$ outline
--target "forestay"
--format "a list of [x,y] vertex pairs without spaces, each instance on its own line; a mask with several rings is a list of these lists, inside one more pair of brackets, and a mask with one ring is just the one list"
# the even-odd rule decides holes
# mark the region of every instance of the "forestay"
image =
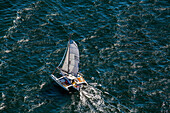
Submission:
[[79,52],[77,44],[76,45],[75,41],[71,40],[69,40],[67,49],[67,53],[64,61],[64,64],[63,64],[61,72],[64,74],[67,72],[68,73],[70,73],[74,75],[75,77],[77,75],[79,67],[78,68],[79,60]]

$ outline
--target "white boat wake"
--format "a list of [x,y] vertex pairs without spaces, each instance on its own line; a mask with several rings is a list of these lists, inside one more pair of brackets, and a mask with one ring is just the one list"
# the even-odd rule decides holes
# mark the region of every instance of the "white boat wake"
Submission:
[[[120,104],[119,100],[115,97],[111,95],[107,92],[104,92],[99,89],[98,89],[94,87],[98,84],[90,83],[92,84],[89,84],[86,88],[81,90],[80,93],[79,101],[76,105],[76,103],[72,103],[71,107],[72,106],[76,106],[76,110],[79,112],[95,113],[102,112],[108,113],[113,112],[130,112],[131,110],[127,107],[121,104]],[[86,108],[87,109],[82,109],[82,108]]]

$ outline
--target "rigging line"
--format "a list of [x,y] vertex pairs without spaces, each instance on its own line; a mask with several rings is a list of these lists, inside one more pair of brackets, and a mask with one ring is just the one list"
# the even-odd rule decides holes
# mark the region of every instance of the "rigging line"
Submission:
[[61,26],[64,30],[69,38],[71,39],[71,34],[75,33],[74,32],[70,27],[71,26],[67,26],[67,31],[66,29],[63,24],[62,26],[61,24]]
[[[64,27],[64,25],[62,25],[62,27],[68,36],[69,38],[69,33],[67,31],[69,31],[69,30],[66,30],[66,28]],[[69,26],[68,26],[69,27]],[[69,28],[68,29],[69,29]],[[71,30],[72,31],[72,30]]]
[[63,61],[65,56],[66,56],[67,48],[68,48],[67,46],[63,56],[61,61],[57,67],[61,67],[59,66],[61,65]]
[[66,55],[68,48],[67,46],[67,50],[66,48],[63,58],[62,56],[62,59],[60,63],[55,69],[52,74],[54,74],[57,68],[58,69],[60,70],[59,67],[62,63],[64,59],[64,58]]
[[53,76],[54,74],[57,68],[58,69],[60,68],[56,67],[52,74]]
[[66,71],[61,68],[58,67],[59,70],[64,72],[68,74],[70,73]]
[[[62,60],[63,62],[65,55],[66,57],[67,50],[69,50],[69,56],[67,56],[70,57],[70,52],[69,48],[70,44],[70,40],[71,34],[69,36],[69,44],[66,50],[65,51],[64,56],[62,58],[61,62],[59,64],[52,73],[53,75],[55,73],[56,69],[59,69],[60,70],[59,66],[62,64]],[[68,74],[69,72],[69,65],[70,61],[69,58],[68,59]],[[64,26],[63,28],[65,29]]]

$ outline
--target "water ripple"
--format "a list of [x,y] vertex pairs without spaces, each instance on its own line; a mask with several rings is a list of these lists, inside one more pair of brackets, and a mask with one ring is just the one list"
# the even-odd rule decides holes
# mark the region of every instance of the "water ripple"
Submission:
[[[126,1],[114,0],[115,1],[107,0],[85,0],[81,1],[69,0],[39,0],[21,1],[23,0],[13,1],[8,0],[4,1],[0,1],[0,59],[0,111],[5,112],[89,112],[164,112],[168,112],[168,96],[169,60],[169,45],[168,41],[169,35],[169,2],[164,0],[160,1],[142,0],[137,1],[131,0]],[[65,50],[68,34],[72,34],[72,39],[76,41],[80,49],[80,69],[84,75],[90,86],[80,92],[80,94],[67,94],[50,79],[49,75],[60,61]]]

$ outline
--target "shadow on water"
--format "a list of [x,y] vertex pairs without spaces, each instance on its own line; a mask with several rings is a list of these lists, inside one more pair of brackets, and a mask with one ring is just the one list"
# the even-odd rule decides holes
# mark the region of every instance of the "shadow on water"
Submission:
[[[31,110],[29,111],[39,112],[49,112],[48,110],[50,109],[51,112],[56,112],[60,111],[62,107],[66,105],[71,103],[72,99],[71,98],[72,94],[69,93],[63,89],[54,82],[53,81],[43,86],[43,88],[39,91],[39,95],[41,99],[42,102],[44,102],[44,105],[39,108]],[[46,109],[47,108],[49,109]],[[43,108],[43,111],[42,110]]]
[[57,96],[67,96],[65,97],[69,96],[69,93],[63,89],[54,82],[49,83],[48,85],[44,86],[40,92],[42,95],[47,96],[52,96],[50,97]]

